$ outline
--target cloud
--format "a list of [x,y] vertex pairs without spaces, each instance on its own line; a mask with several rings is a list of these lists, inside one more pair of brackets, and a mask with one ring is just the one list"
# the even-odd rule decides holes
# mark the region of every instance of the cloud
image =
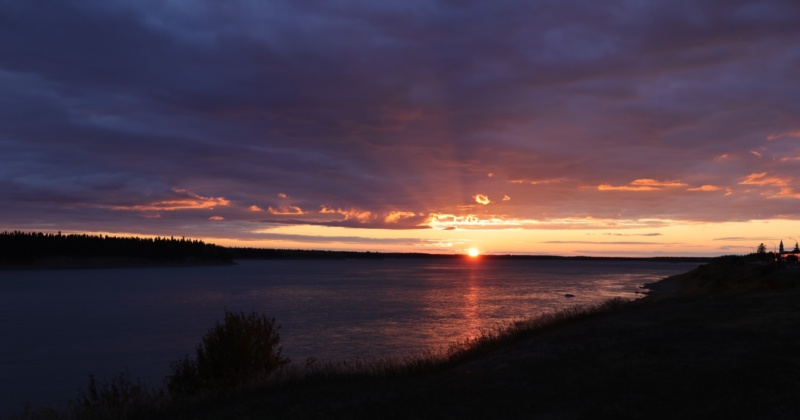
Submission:
[[118,211],[176,211],[181,210],[204,209],[212,210],[216,207],[230,205],[230,201],[222,197],[205,197],[191,192],[185,189],[175,188],[168,194],[169,198],[154,201],[150,201],[142,204],[121,204],[117,205],[99,204],[89,204],[90,206]]
[[800,138],[800,131],[787,131],[789,132],[785,132],[776,134],[772,134],[767,137],[768,140],[774,140],[786,137],[795,138]]
[[387,223],[396,223],[404,219],[407,219],[416,216],[416,214],[412,212],[402,211],[393,211],[384,217],[384,221]]
[[636,179],[628,185],[620,186],[613,186],[609,184],[601,184],[596,188],[600,191],[657,191],[665,188],[684,187],[688,185],[678,181],[659,181],[652,179]]
[[718,191],[722,189],[722,188],[717,186],[711,185],[701,185],[703,186],[686,189],[688,190],[686,191],[696,191],[709,192]]
[[476,203],[484,205],[487,205],[491,203],[491,200],[486,195],[482,194],[478,194],[474,196],[473,197]]
[[333,236],[290,234],[262,232],[257,234],[254,240],[268,240],[288,242],[293,242],[323,244],[359,244],[382,245],[407,245],[411,246],[418,245],[423,245],[425,241],[415,238],[378,238],[354,236]]
[[378,218],[378,216],[372,212],[367,210],[345,209],[337,208],[339,209],[334,209],[323,206],[320,211],[321,214],[339,214],[344,216],[345,220],[354,221],[361,223],[369,222]]
[[216,215],[208,218],[209,220],[214,221],[224,221],[225,219],[225,218],[221,216]]
[[640,186],[667,187],[682,187],[688,185],[678,181],[659,181],[652,179],[637,179],[630,183],[631,185]]
[[556,179],[540,179],[534,180],[518,179],[514,179],[507,181],[514,184],[523,184],[540,185],[551,184],[556,183],[563,182],[567,179],[561,178]]
[[546,241],[542,243],[551,244],[583,244],[606,245],[676,245],[680,243],[668,242],[658,242],[636,241],[605,241],[607,242],[599,241]]
[[274,207],[270,206],[267,211],[271,214],[280,215],[302,215],[307,213],[299,207],[295,206],[282,206]]
[[800,192],[799,192],[792,188],[788,187],[782,187],[778,193],[770,197],[771,198],[793,198],[800,199]]
[[749,175],[743,180],[738,183],[741,185],[774,186],[778,186],[782,187],[787,186],[791,179],[786,177],[774,176],[768,176],[766,172],[760,173],[753,173]]
[[[356,228],[363,229],[389,229],[393,230],[424,229],[430,228],[429,224],[430,216],[415,212],[393,210],[385,213],[380,213],[364,210],[333,208],[322,206],[319,212],[315,214],[310,212],[298,213],[272,213],[280,215],[303,215],[304,219],[271,219],[261,220],[261,222],[274,224],[289,225],[303,225]],[[331,219],[332,216],[339,216],[340,218]]]
[[615,233],[604,233],[604,235],[609,236],[627,236],[625,237],[634,236],[640,236],[649,237],[658,236],[662,236],[662,234],[660,233],[651,233],[635,234]]

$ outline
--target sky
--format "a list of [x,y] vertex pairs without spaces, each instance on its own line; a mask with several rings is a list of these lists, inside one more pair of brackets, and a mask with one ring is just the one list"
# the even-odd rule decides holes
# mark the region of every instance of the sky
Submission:
[[234,0],[222,2],[179,0],[0,1],[0,230],[187,237],[223,245],[273,248],[458,253],[474,247],[485,253],[620,256],[700,256],[752,253],[760,243],[775,249],[781,239],[791,248],[800,236],[800,8],[798,0],[622,0],[376,1]]

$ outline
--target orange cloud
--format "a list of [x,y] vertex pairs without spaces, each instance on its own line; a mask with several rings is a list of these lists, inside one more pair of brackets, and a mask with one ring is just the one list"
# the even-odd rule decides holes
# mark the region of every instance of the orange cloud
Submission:
[[403,211],[391,211],[386,217],[385,215],[384,221],[387,223],[396,223],[399,221],[415,216],[415,213],[411,212]]
[[790,132],[786,132],[770,135],[766,138],[769,140],[775,140],[780,138],[787,137],[800,138],[800,131],[788,131]]
[[601,184],[596,188],[600,191],[632,191],[636,192],[643,191],[656,191],[665,188],[684,187],[688,185],[678,181],[661,181],[647,178],[649,179],[637,179],[633,181],[628,185],[618,186],[613,186],[609,184]]
[[300,215],[307,214],[302,209],[296,206],[282,206],[275,208],[270,206],[267,211],[272,214],[279,215]]
[[759,158],[762,158],[762,154],[756,151],[752,151],[751,149],[750,153],[755,156]]
[[702,185],[702,186],[694,188],[689,188],[688,191],[699,191],[710,192],[717,191],[721,190],[721,188],[717,186],[711,185]]
[[253,212],[262,212],[263,210],[262,208],[256,205],[253,205],[248,208],[248,209]]
[[533,185],[538,185],[556,183],[565,181],[565,178],[556,178],[552,179],[529,180],[521,179],[514,179],[507,182],[517,184],[523,184],[525,183]]
[[652,179],[638,179],[631,182],[631,185],[642,186],[665,187],[683,187],[688,185],[678,181],[659,181]]
[[478,194],[472,198],[476,199],[475,200],[475,202],[480,204],[487,205],[491,203],[490,199],[486,195],[482,194]]
[[190,192],[185,189],[172,189],[172,191],[181,197],[169,200],[157,201],[146,204],[134,205],[127,206],[123,205],[116,205],[112,206],[106,205],[100,205],[96,207],[125,211],[170,211],[194,209],[208,209],[212,210],[217,206],[228,206],[230,201],[222,197],[206,197]]
[[510,201],[511,199],[511,197],[507,195],[504,195],[502,201]]
[[376,217],[369,211],[362,211],[353,209],[345,210],[340,208],[334,209],[323,206],[319,213],[326,214],[340,214],[345,216],[345,220],[356,220],[360,222],[365,222],[373,219]]
[[782,187],[778,193],[773,196],[769,197],[770,198],[793,198],[800,199],[800,192],[795,191],[793,188],[787,187]]
[[220,216],[212,216],[208,218],[210,219],[208,220],[215,221],[221,221],[225,220],[224,217]]
[[650,219],[643,219],[639,220],[596,218],[590,216],[540,220],[534,219],[523,219],[509,218],[505,216],[493,216],[483,217],[472,214],[462,216],[453,214],[439,213],[432,214],[429,223],[432,228],[443,230],[453,230],[457,229],[472,230],[496,230],[545,229],[572,229],[647,228],[662,227],[670,224],[668,220]]
[[754,173],[747,176],[743,181],[739,182],[740,185],[754,185],[763,186],[768,185],[779,186],[783,187],[788,185],[790,178],[779,177],[775,176],[767,176],[766,172],[761,173]]
[[288,195],[284,193],[278,193],[278,198],[284,199],[288,198]]
[[658,188],[649,186],[613,186],[609,184],[601,184],[596,188],[600,191],[653,191],[658,190]]

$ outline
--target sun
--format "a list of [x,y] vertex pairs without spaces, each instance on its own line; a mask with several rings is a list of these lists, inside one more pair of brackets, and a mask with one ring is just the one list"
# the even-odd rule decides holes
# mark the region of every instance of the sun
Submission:
[[481,255],[479,249],[475,248],[469,248],[467,251],[467,255],[472,258],[475,258]]

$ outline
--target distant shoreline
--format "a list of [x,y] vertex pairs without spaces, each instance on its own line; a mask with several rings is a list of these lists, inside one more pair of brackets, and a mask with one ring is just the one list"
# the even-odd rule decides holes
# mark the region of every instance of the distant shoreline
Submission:
[[[382,252],[360,251],[333,251],[286,249],[254,248],[243,248],[227,247],[226,249],[234,260],[270,260],[293,259],[469,259],[468,255],[460,254],[446,254]],[[586,260],[609,261],[649,261],[672,262],[694,262],[703,263],[711,261],[718,257],[692,257],[672,256],[650,257],[626,257],[580,256],[536,255],[504,254],[483,254],[478,259],[501,260]]]

